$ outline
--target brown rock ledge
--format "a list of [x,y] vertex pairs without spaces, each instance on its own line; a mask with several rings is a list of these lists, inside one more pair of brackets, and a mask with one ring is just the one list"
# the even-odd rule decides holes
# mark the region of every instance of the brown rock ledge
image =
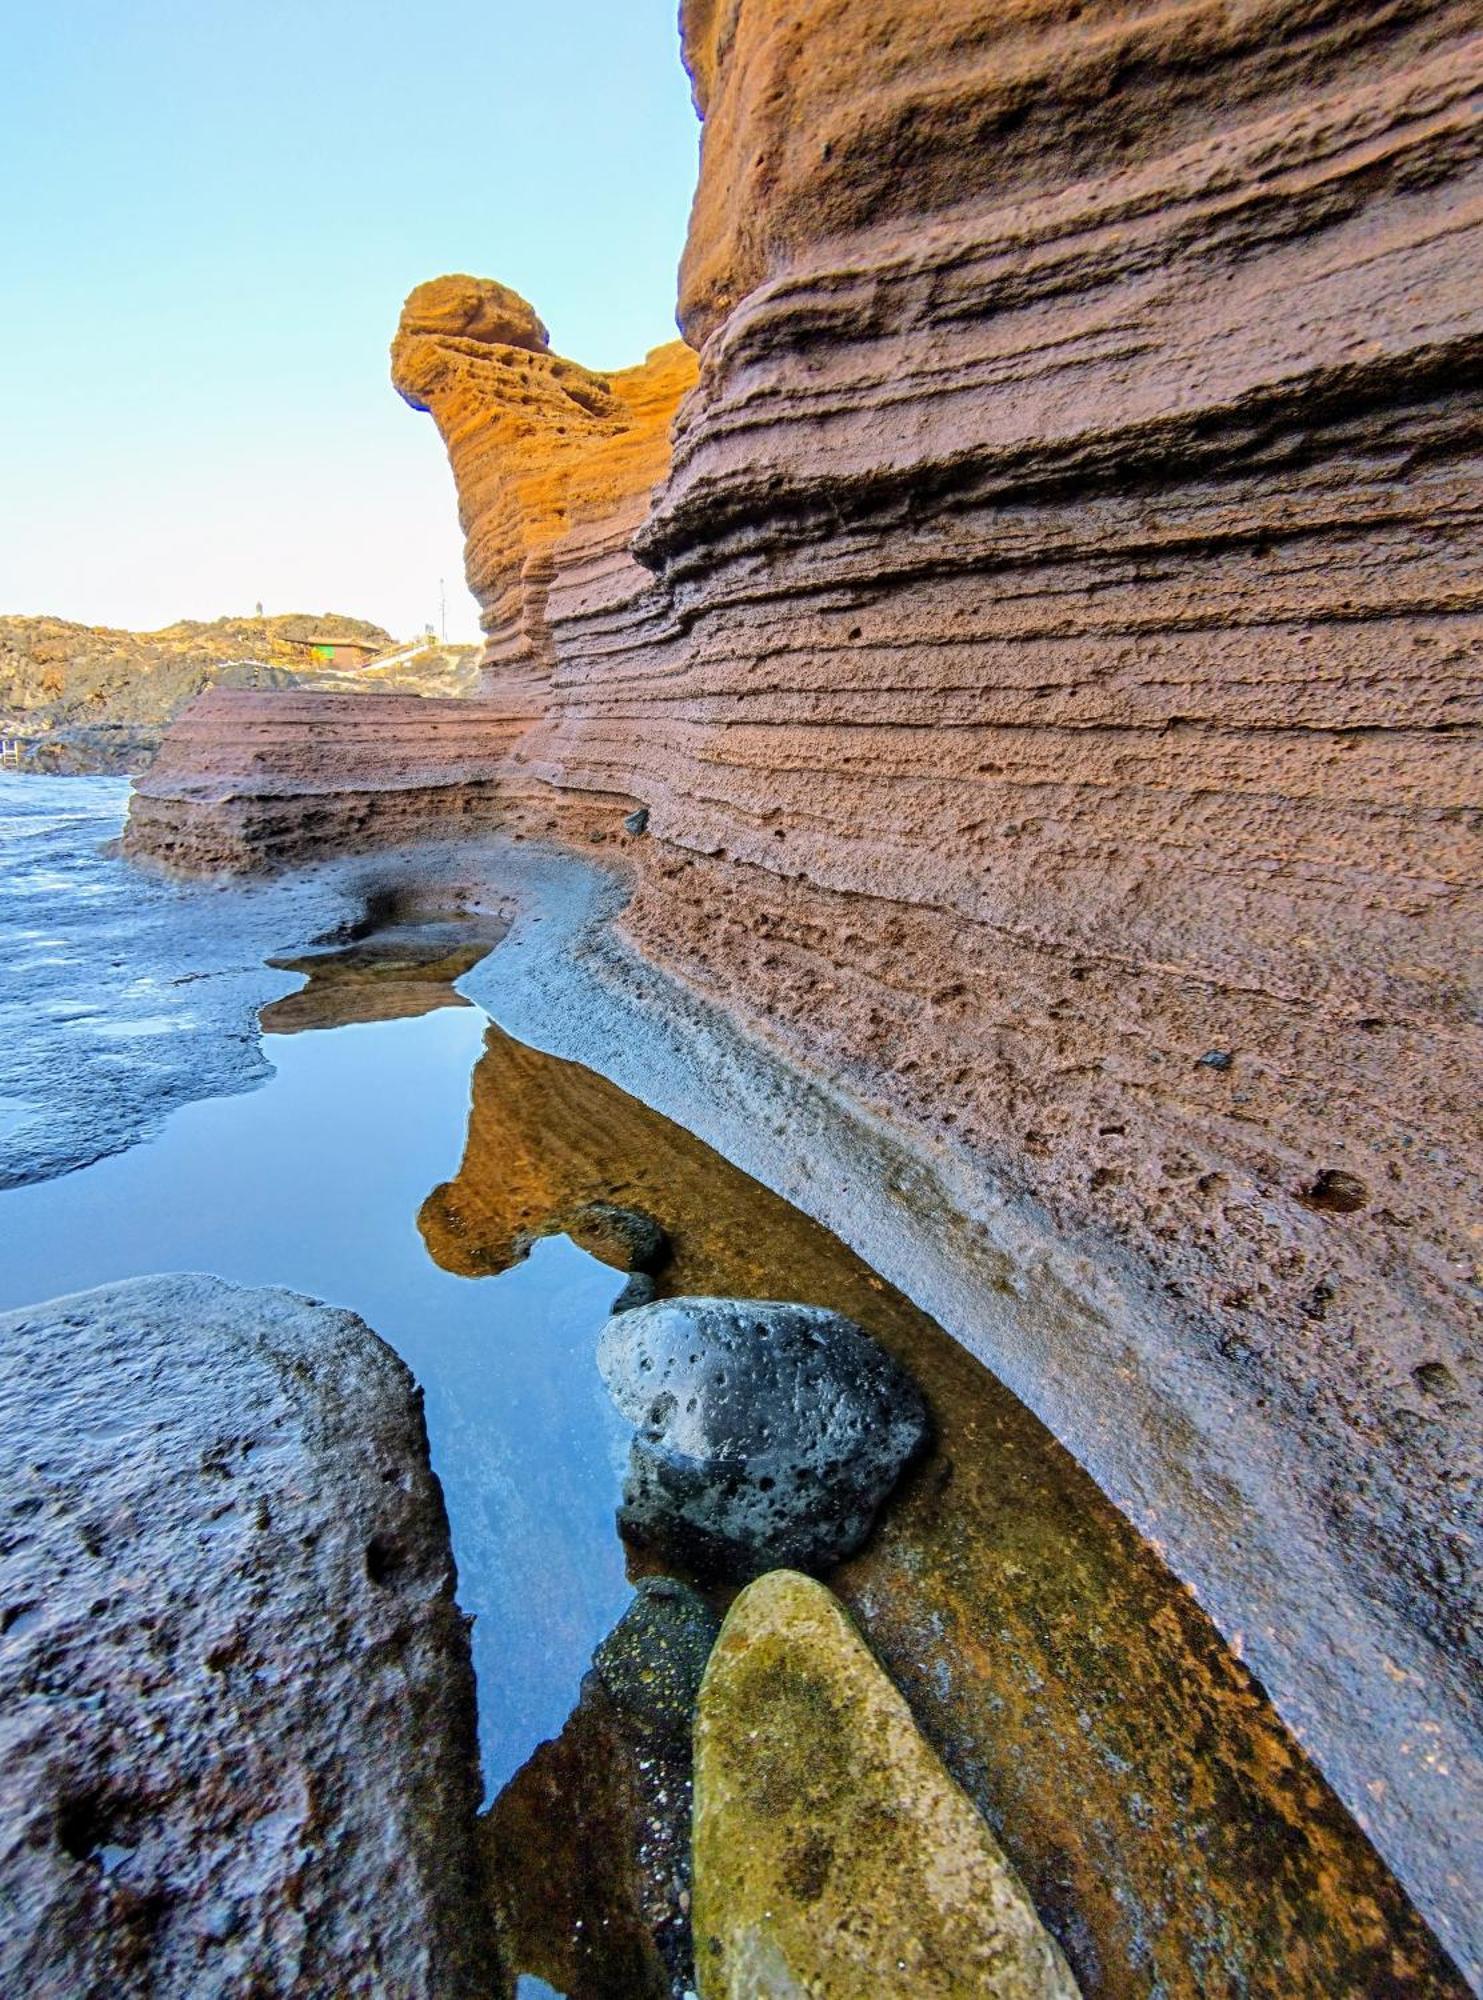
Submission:
[[327,852],[349,852],[485,829],[499,817],[494,777],[516,731],[507,712],[496,703],[399,695],[261,694],[219,690],[198,696],[172,726],[152,767],[135,787],[122,846],[128,855],[194,873],[257,872]]
[[210,1277],[143,1278],[27,1308],[0,1318],[5,1535],[0,1661],[0,1987],[7,1993],[181,1996],[223,1992],[461,1997],[502,1990],[479,1899],[473,1839],[478,1786],[473,1680],[440,1490],[429,1468],[419,1394],[404,1366],[357,1317],[280,1290],[247,1290]]

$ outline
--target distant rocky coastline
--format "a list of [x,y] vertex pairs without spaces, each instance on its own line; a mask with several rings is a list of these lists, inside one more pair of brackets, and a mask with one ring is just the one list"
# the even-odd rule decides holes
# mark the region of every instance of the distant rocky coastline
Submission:
[[147,634],[83,624],[49,616],[0,616],[0,730],[10,766],[55,774],[136,773],[149,768],[164,732],[190,700],[209,689],[363,691],[458,696],[474,691],[476,648],[421,637],[403,645],[372,622],[338,614],[294,614],[180,622]]

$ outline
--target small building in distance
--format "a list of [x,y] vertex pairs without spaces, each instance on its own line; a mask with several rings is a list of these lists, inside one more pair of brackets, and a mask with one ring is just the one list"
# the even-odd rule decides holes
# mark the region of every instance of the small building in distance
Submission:
[[315,633],[302,642],[295,642],[301,645],[308,657],[319,663],[339,667],[357,668],[366,665],[381,649],[377,643],[367,638]]

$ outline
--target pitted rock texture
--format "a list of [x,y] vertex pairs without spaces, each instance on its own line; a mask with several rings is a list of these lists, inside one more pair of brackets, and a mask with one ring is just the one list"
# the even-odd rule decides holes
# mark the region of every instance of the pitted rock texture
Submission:
[[216,691],[196,697],[171,728],[150,770],[135,788],[123,842],[125,853],[193,873],[265,871],[323,853],[355,851],[484,830],[499,818],[494,775],[519,728],[497,702],[385,694],[342,695]]
[[641,525],[640,481],[557,504],[582,439],[620,449],[619,384],[550,358],[533,312],[462,278],[413,296],[396,358],[397,382],[447,436],[511,744],[494,789],[524,831],[611,839],[635,873],[626,940],[886,1126],[920,1162],[919,1199],[1002,1266],[999,1307],[954,1326],[1036,1409],[1200,1594],[1476,1977],[1478,1820],[1456,1809],[1479,1776],[1478,1141],[1479,435],[1475,382],[1482,349],[1477,13],[1459,0],[1259,0],[1254,6],[890,0],[686,0],[681,25],[705,132],[679,305],[700,378],[675,411],[672,462]]
[[474,1837],[478,1789],[473,1680],[440,1489],[430,1470],[419,1395],[405,1367],[356,1316],[283,1291],[244,1289],[207,1276],[138,1279],[14,1312],[2,1318],[5,1637],[0,1647],[0,1880],[7,1917],[0,1929],[0,1986],[8,1993],[196,1996],[204,1993],[449,1995],[500,1990],[478,1902]]
[[840,1314],[805,1304],[682,1296],[620,1311],[605,1325],[598,1343],[598,1368],[619,1411],[637,1426],[619,1516],[625,1531],[704,1570],[745,1578],[778,1566],[825,1570],[862,1546],[880,1506],[907,1464],[925,1448],[930,1434],[925,1403],[909,1375],[863,1328]]
[[905,1702],[879,1667],[839,1602],[812,1579],[780,1569],[751,1584],[731,1607],[702,1682],[695,1734],[694,1920],[697,1982],[702,2000],[855,2000],[855,1996],[909,1993],[939,2000],[1078,2000],[1078,1986],[992,1833],[919,1733]]
[[[589,523],[552,545],[541,618],[549,691],[505,783],[532,830],[611,831],[644,807],[627,940],[906,1138],[932,1187],[968,1188],[991,1252],[1011,1258],[1002,1317],[973,1324],[975,1341],[1197,1587],[1449,1937],[1475,1963],[1453,1784],[1478,1768],[1478,1399],[1477,903],[1479,508],[1475,372],[1481,353],[1477,16],[1455,0],[1012,7],[689,0],[682,25],[705,132],[680,302],[701,375],[677,413],[672,467],[632,545],[650,584]],[[1021,1259],[1036,1240],[1115,1278],[1124,1306],[1046,1301]],[[454,447],[473,551],[494,530]]]
[[[1090,2000],[1207,2000],[1215,1992],[1262,2000],[1345,1994],[1457,2000],[1466,1990],[1393,1878],[1190,1594],[1018,1399],[840,1240],[645,1103],[664,1092],[664,1063],[641,1062],[629,1094],[578,1061],[560,1061],[491,1027],[473,1081],[467,1147],[457,1177],[430,1197],[419,1218],[430,1255],[467,1276],[508,1260],[513,1240],[598,1199],[662,1217],[674,1251],[658,1282],[673,1295],[763,1296],[785,1271],[795,1296],[865,1324],[920,1385],[934,1415],[934,1449],[901,1480],[864,1549],[829,1577],[925,1734],[993,1829]],[[507,1843],[530,1880],[542,1875],[532,1847],[594,1846],[593,1831],[549,1829],[564,1772],[590,1764],[576,1719],[558,1751],[535,1754],[545,1801],[528,1792]],[[807,1155],[816,1130],[795,1083],[768,1099],[744,1071],[735,1079],[762,1152],[784,1119]],[[530,933],[542,998],[527,997],[520,1025],[564,1034],[551,1006],[554,909],[544,903]],[[508,1004],[519,977],[510,942],[470,976],[475,998]],[[654,1026],[662,981],[644,979],[645,1026],[628,1013],[606,1022],[631,1056]],[[859,1162],[821,1149],[813,1163],[857,1205],[869,1185]],[[694,1036],[694,1014],[680,1017],[698,1094],[722,1052]],[[509,843],[498,876],[513,889],[534,857]],[[566,885],[559,860],[541,857],[533,866]],[[576,1861],[546,1871],[563,1883],[581,1870]],[[574,1991],[555,1963],[545,1975],[559,1991]],[[977,1294],[988,1318],[996,1292]]]

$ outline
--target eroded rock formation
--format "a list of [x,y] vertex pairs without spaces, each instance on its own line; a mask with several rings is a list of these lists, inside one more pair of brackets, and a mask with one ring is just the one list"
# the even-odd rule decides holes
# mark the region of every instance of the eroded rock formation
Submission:
[[491,791],[522,828],[585,835],[647,807],[623,929],[629,944],[885,1124],[916,1157],[921,1197],[957,1212],[1000,1281],[959,1327],[1162,1547],[1248,1657],[1454,1947],[1474,1965],[1477,1822],[1457,1804],[1477,1782],[1477,1145],[1476,939],[1478,410],[1467,384],[1480,359],[1476,14],[1458,0],[1021,4],[688,0],[683,35],[706,131],[680,301],[700,376],[677,412],[672,466],[634,413],[656,376],[598,378],[550,355],[533,312],[499,288],[450,279],[412,296],[397,347],[397,383],[448,436],[509,747]]
[[499,703],[398,695],[263,694],[217,690],[192,700],[169,732],[153,765],[135,787],[123,843],[125,852],[198,873],[269,870],[315,853],[394,845],[409,838],[477,831],[496,819],[495,774],[520,728]]
[[468,1633],[458,1609],[443,1497],[430,1469],[419,1395],[406,1368],[356,1316],[279,1290],[253,1291],[200,1275],[137,1279],[2,1317],[5,1639],[0,1655],[0,1982],[8,1993],[186,1996],[210,1992],[484,1995],[504,1990],[482,1906],[475,1847],[478,1770]]
[[668,469],[670,426],[677,404],[696,379],[697,357],[680,341],[654,350],[641,365],[604,377],[550,352],[548,334],[529,304],[505,286],[457,275],[419,286],[406,302],[392,352],[392,380],[412,407],[431,412],[450,451],[467,542],[467,577],[484,615],[484,690],[533,720],[546,715],[551,703],[550,678],[559,661],[552,626],[562,612],[550,595],[559,575],[566,604],[573,591],[595,590],[611,611],[616,588],[631,594],[648,581],[628,555],[628,541],[644,517],[652,490]]

